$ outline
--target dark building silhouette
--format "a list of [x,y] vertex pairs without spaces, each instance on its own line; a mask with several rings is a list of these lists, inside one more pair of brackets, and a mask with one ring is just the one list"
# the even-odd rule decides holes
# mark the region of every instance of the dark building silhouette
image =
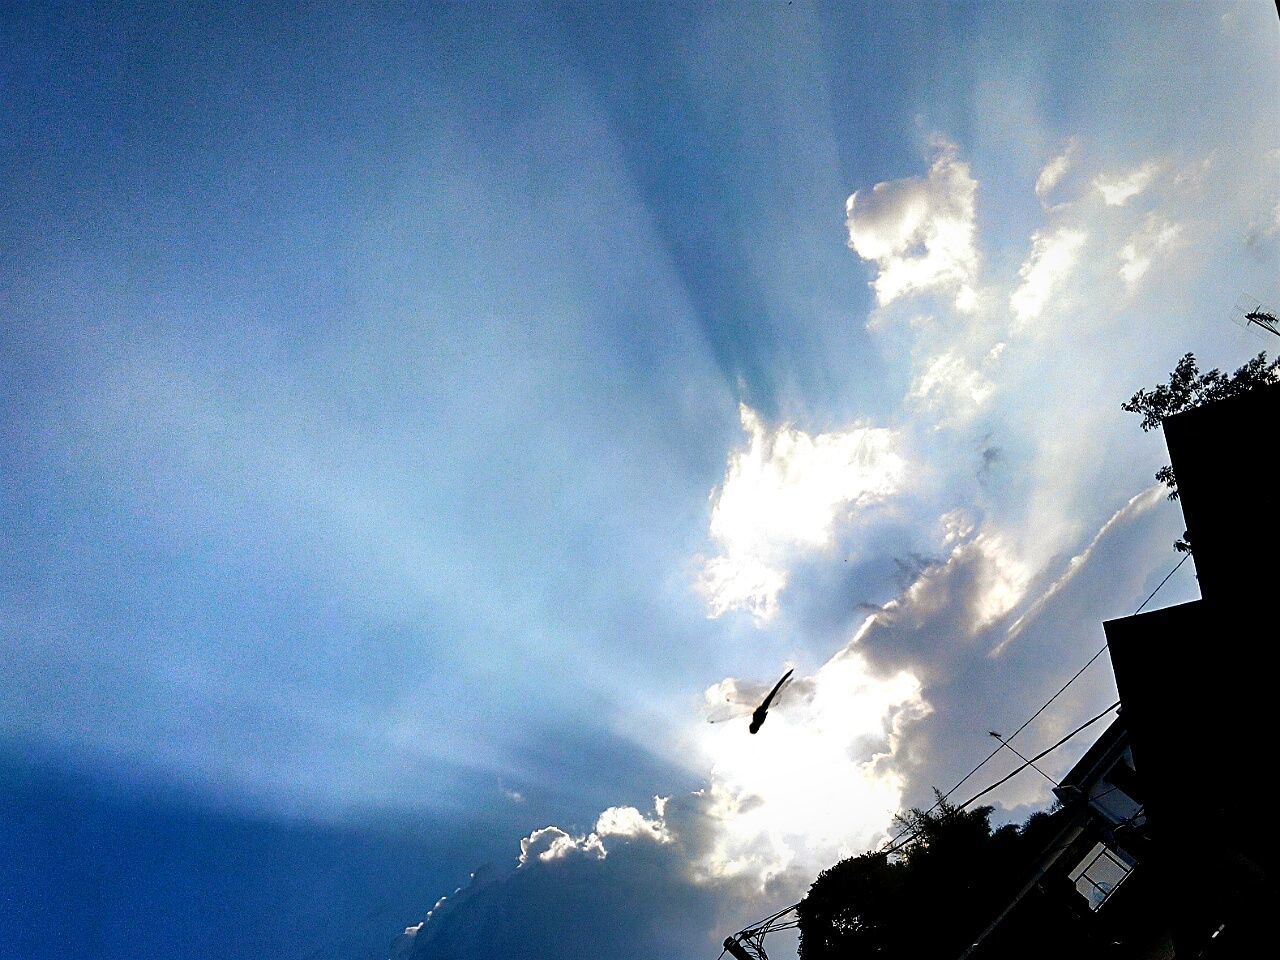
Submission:
[[[965,950],[959,960],[1063,960],[1094,956],[1142,960],[1234,960],[1280,956],[1275,927],[1280,905],[1280,829],[1273,814],[1280,763],[1273,761],[1279,699],[1273,650],[1279,641],[1273,568],[1280,543],[1280,511],[1270,491],[1275,426],[1280,420],[1280,383],[1166,418],[1163,424],[1202,596],[1199,600],[1104,623],[1121,703],[1120,714],[1054,789],[1060,805],[1038,826],[1026,875],[1012,880]],[[732,957],[763,956],[760,937],[793,907],[725,942]]]
[[1275,803],[1276,661],[1275,560],[1280,537],[1280,514],[1270,490],[1280,409],[1280,384],[1169,417],[1163,424],[1203,598],[1104,624],[1135,763],[1136,782],[1148,820],[1150,865],[1178,957],[1246,957],[1275,955],[1272,911],[1279,905],[1280,847],[1271,811]]
[[1114,957],[1129,960],[1165,960],[1173,956],[1171,935],[1159,902],[1162,888],[1149,864],[1150,837],[1126,722],[1124,715],[1116,719],[1054,788],[1060,805],[1051,815],[1054,829],[1020,888],[962,955],[960,960],[1019,960],[1030,955],[1042,958]]
[[1132,960],[1203,958],[1222,960],[1280,955],[1272,929],[1280,902],[1280,844],[1270,812],[1278,766],[1272,760],[1278,698],[1272,651],[1280,637],[1273,599],[1275,558],[1280,539],[1280,512],[1270,495],[1275,428],[1280,419],[1280,384],[1169,417],[1163,424],[1203,598],[1195,601],[1104,623],[1121,702],[1121,713],[1054,789],[1062,807],[1052,814],[1059,827],[1018,892],[963,955],[964,960],[1001,960],[1018,956],[1110,956]]

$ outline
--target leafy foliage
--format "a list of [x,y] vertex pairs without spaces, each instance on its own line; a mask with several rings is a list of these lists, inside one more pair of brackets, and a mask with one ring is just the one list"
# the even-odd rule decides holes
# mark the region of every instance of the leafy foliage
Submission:
[[954,957],[963,950],[997,913],[1025,879],[1031,863],[1061,826],[1057,818],[1044,812],[1034,815],[1022,827],[1006,826],[992,832],[989,821],[991,806],[964,811],[941,800],[934,811],[915,809],[897,821],[901,829],[909,830],[914,839],[896,854],[869,853],[847,859],[821,873],[799,907],[801,960],[830,960],[855,957],[916,958]]
[[[1263,351],[1229,375],[1215,369],[1201,375],[1194,354],[1186,353],[1171,372],[1168,384],[1159,384],[1152,390],[1140,389],[1120,407],[1125,411],[1140,414],[1143,418],[1140,426],[1145,432],[1158,427],[1166,417],[1216,401],[1240,395],[1261,386],[1280,382],[1280,358],[1269,362]],[[1170,465],[1160,467],[1155,476],[1170,489],[1169,499],[1178,500],[1177,480]]]

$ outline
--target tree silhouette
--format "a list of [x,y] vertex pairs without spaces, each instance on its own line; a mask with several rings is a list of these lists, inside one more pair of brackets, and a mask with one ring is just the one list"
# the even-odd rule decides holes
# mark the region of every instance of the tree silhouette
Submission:
[[[1211,402],[1236,396],[1265,385],[1280,382],[1280,358],[1269,363],[1263,351],[1228,376],[1216,368],[1201,375],[1193,353],[1185,354],[1171,373],[1168,384],[1159,384],[1152,390],[1140,389],[1126,402],[1121,404],[1122,410],[1142,415],[1141,429],[1148,431],[1160,426],[1164,418]],[[1171,466],[1165,464],[1154,476],[1169,487],[1169,500],[1178,500],[1177,481]],[[1189,546],[1185,538],[1174,545],[1181,551],[1189,553]]]
[[913,838],[897,853],[871,852],[844,860],[821,873],[798,908],[801,960],[833,960],[837,958],[874,957],[896,960],[953,957],[966,948],[1008,901],[1025,878],[1031,863],[1060,826],[1056,818],[1044,812],[1033,815],[1022,827],[1008,826],[992,831],[989,821],[991,806],[966,811],[945,802],[941,797],[935,810],[914,809],[897,822]]

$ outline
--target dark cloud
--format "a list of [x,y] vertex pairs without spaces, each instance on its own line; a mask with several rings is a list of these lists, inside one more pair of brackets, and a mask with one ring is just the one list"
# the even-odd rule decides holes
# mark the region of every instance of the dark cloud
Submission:
[[[932,786],[948,788],[991,749],[990,729],[1011,733],[1104,644],[1102,620],[1130,613],[1155,584],[1177,557],[1167,546],[1168,533],[1181,520],[1168,510],[1152,509],[1108,525],[1084,563],[1074,570],[1066,556],[1048,565],[1046,575],[1031,584],[1018,606],[984,624],[984,609],[1000,572],[995,554],[976,540],[962,545],[945,562],[927,566],[903,596],[876,614],[857,647],[885,671],[907,668],[924,680],[924,696],[934,712],[904,728],[893,763],[908,777],[907,804],[928,803]],[[1115,699],[1113,681],[1104,656],[1018,741],[1024,752],[1044,747]],[[995,796],[1012,806],[1049,798],[1045,786],[1030,778],[1020,778]],[[1013,757],[1000,757],[966,787],[974,792],[1014,766]],[[1091,741],[1085,736],[1048,760],[1049,769],[1062,769]],[[1159,602],[1174,602],[1195,585],[1171,583]],[[1010,630],[1021,610],[1036,610],[1011,641]],[[1149,558],[1135,566],[1133,557]]]
[[988,434],[983,440],[979,454],[980,462],[978,473],[979,479],[984,480],[988,479],[992,472],[1004,461],[1004,453],[1001,448],[989,443],[990,435]]
[[[750,911],[731,916],[725,904],[737,900],[737,892],[696,882],[691,875],[691,863],[707,836],[694,798],[690,796],[667,811],[670,824],[678,825],[675,838],[665,843],[648,836],[602,838],[608,854],[602,857],[596,845],[566,846],[558,855],[549,844],[568,835],[556,830],[540,831],[526,846],[526,861],[518,867],[478,871],[467,885],[437,903],[420,928],[395,942],[393,956],[400,960],[507,960],[512,957],[540,960],[569,957],[603,956],[623,960],[649,960],[654,957],[695,960],[716,954],[721,938],[754,916]],[[554,856],[543,861],[538,854]]]

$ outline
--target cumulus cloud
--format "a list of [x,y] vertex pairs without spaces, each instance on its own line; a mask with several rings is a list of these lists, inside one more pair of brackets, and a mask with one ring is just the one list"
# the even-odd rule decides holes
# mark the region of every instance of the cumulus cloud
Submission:
[[855,639],[859,643],[886,626],[920,629],[931,617],[945,610],[952,616],[951,627],[952,636],[967,637],[974,635],[1006,615],[1021,601],[1035,572],[1031,565],[1017,555],[1005,536],[991,528],[976,530],[971,523],[956,521],[954,512],[941,518],[946,532],[944,543],[954,544],[950,553],[943,561],[927,566],[899,597],[891,601],[864,622]]
[[644,837],[659,843],[666,843],[672,841],[664,820],[665,808],[668,798],[655,796],[655,818],[648,818],[635,807],[609,807],[598,816],[594,831],[575,836],[555,826],[549,826],[536,830],[521,840],[518,864],[524,866],[533,860],[547,862],[573,856],[583,856],[603,859],[609,854],[604,839],[614,837],[629,839]]
[[1036,232],[1031,239],[1031,252],[1019,271],[1021,282],[1010,298],[1010,307],[1019,324],[1029,323],[1040,316],[1052,295],[1074,269],[1087,237],[1083,230],[1072,227],[1063,227],[1047,232]]
[[[928,711],[917,679],[903,671],[880,673],[850,643],[810,676],[799,678],[756,737],[746,733],[743,725],[699,726],[698,749],[710,768],[705,788],[679,798],[655,797],[651,812],[623,805],[603,810],[591,830],[576,833],[551,825],[522,838],[514,865],[477,872],[468,884],[436,902],[421,923],[408,927],[393,947],[396,958],[551,956],[578,955],[567,943],[580,941],[609,956],[695,956],[761,911],[774,909],[778,899],[798,899],[816,871],[840,857],[869,847],[887,832],[902,800],[903,779],[891,766],[902,728]],[[726,678],[707,695],[718,700],[725,690],[759,693],[753,685]],[[671,941],[661,948],[660,925],[671,925]],[[733,904],[733,919],[720,919],[725,904]]]
[[648,818],[635,807],[611,807],[602,812],[598,818],[595,831],[600,837],[613,837],[634,838],[643,836],[659,843],[670,842],[671,838],[665,823],[665,810],[670,798],[659,796],[654,798],[654,818]]
[[[696,876],[706,881],[745,877],[762,886],[798,871],[802,873],[873,845],[890,827],[911,778],[922,776],[938,784],[937,770],[903,747],[913,730],[933,712],[928,685],[948,679],[949,669],[965,659],[983,659],[990,645],[979,641],[1021,605],[1038,571],[1035,564],[1022,557],[1010,538],[990,523],[980,524],[964,509],[955,509],[940,517],[941,546],[949,551],[943,559],[920,562],[899,594],[865,618],[846,644],[811,676],[801,678],[783,696],[756,737],[745,737],[734,724],[707,726],[698,739],[711,763],[708,785],[698,796],[709,824]],[[708,704],[762,694],[764,687],[729,678],[706,692]]]
[[958,159],[955,146],[942,142],[927,175],[877,183],[868,191],[855,191],[846,202],[848,245],[864,260],[875,262],[878,273],[872,284],[879,303],[885,306],[901,296],[937,289],[954,290],[956,306],[969,310],[975,303],[974,285],[978,262],[975,234],[975,202],[977,186],[967,163]]
[[1134,169],[1122,174],[1101,175],[1094,179],[1094,185],[1102,196],[1105,204],[1109,206],[1123,206],[1150,187],[1164,169],[1164,164],[1150,159]]
[[943,515],[938,521],[943,533],[942,543],[944,547],[951,547],[968,539],[974,531],[975,525],[973,520],[964,509],[957,508]]
[[1071,138],[1061,153],[1051,159],[1042,169],[1035,182],[1035,193],[1042,203],[1046,202],[1048,196],[1061,181],[1074,163],[1079,152],[1079,141],[1075,138]]
[[608,853],[599,836],[594,832],[576,837],[557,827],[549,826],[534,831],[520,842],[519,863],[522,867],[534,859],[545,862],[561,859],[574,855],[591,856],[602,860]]
[[[885,766],[903,779],[903,805],[928,804],[931,786],[947,788],[983,753],[985,730],[1019,724],[1039,706],[1061,678],[1081,666],[1073,630],[1087,631],[1091,645],[1100,628],[1081,617],[1081,598],[1092,601],[1115,586],[1115,571],[1093,562],[1131,532],[1145,512],[1142,499],[1107,524],[1059,587],[1040,595],[1037,615],[1027,618],[1019,645],[999,660],[990,656],[992,646],[1007,636],[1009,619],[1015,618],[1040,570],[1018,556],[1006,537],[988,526],[972,527],[967,517],[949,516],[944,524],[955,548],[944,559],[921,570],[916,580],[861,625],[851,646],[878,669],[906,669],[921,682],[921,696],[929,708],[903,724]],[[1083,678],[1023,736],[1030,751],[1049,744],[1073,722],[1096,711],[1102,671]],[[1024,776],[993,794],[991,801],[1007,809],[1051,800],[1044,783]],[[1002,756],[974,783],[974,790],[1011,769],[1013,760]],[[1068,765],[1072,752],[1055,753],[1049,764]],[[1054,679],[1042,689],[1028,679],[1045,673]],[[1022,683],[1010,683],[1011,675],[1022,676]]]
[[[711,824],[706,851],[696,865],[701,877],[713,879],[742,878],[762,887],[793,868],[808,875],[839,856],[864,849],[887,830],[901,801],[903,780],[891,767],[896,740],[904,725],[927,712],[919,680],[908,671],[876,671],[852,641],[809,677],[803,678],[784,695],[756,736],[744,735],[744,723],[707,726],[700,736],[701,751],[712,761],[709,785],[699,795]],[[728,679],[707,692],[715,700],[734,681]]]
[[1157,256],[1176,244],[1182,233],[1181,226],[1153,213],[1148,215],[1142,227],[1134,233],[1120,250],[1121,265],[1118,273],[1128,286],[1136,285],[1146,274]]
[[[940,543],[909,548],[924,556],[941,550],[942,558],[913,568],[911,582],[864,621],[853,646],[875,671],[905,670],[921,682],[921,696],[934,713],[903,728],[903,738],[886,767],[905,776],[907,796],[922,801],[921,785],[944,782],[947,758],[939,746],[951,739],[938,725],[972,710],[953,690],[962,684],[998,688],[996,662],[1035,674],[1047,666],[1023,661],[1041,643],[1047,610],[1082,601],[1075,595],[1084,570],[1093,567],[1104,544],[1135,525],[1151,504],[1140,496],[1098,529],[1080,523],[1080,511],[1096,508],[1082,494],[1104,472],[1096,457],[1113,439],[1094,416],[1098,406],[1080,393],[1084,383],[1095,389],[1106,376],[1089,367],[1090,343],[1120,322],[1114,304],[1126,302],[1121,295],[1183,240],[1184,230],[1166,216],[1133,210],[1133,199],[1153,187],[1169,165],[1155,160],[1114,175],[1080,170],[1081,197],[1063,197],[1081,165],[1079,141],[1073,139],[1042,168],[1035,190],[1045,220],[1030,231],[1030,246],[1015,277],[987,276],[973,311],[937,308],[904,324],[878,323],[869,328],[890,352],[909,354],[911,364],[902,432],[947,429],[932,445],[941,455],[920,467],[946,475],[940,483],[953,492],[971,482],[982,493],[944,516]],[[1167,197],[1186,218],[1197,196],[1189,173]],[[1054,407],[1083,414],[1076,430],[1064,430],[1061,420],[1020,414]],[[984,466],[961,473],[959,451],[981,448]],[[1059,303],[1071,303],[1073,336],[1055,328]],[[929,178],[901,181],[903,192],[921,192]],[[984,412],[981,440],[967,429]],[[1011,469],[993,474],[988,465],[1003,458]],[[887,241],[859,255],[894,249]],[[1075,557],[1064,572],[1056,567],[1062,557]],[[917,515],[913,531],[919,535],[925,522]],[[873,222],[883,236],[894,237],[887,227]],[[1025,638],[1016,648],[1005,649],[1013,638]],[[1010,400],[995,410],[994,397]]]
[[744,405],[740,409],[741,423],[748,436],[747,447],[730,454],[724,483],[714,492],[710,532],[721,553],[705,562],[698,583],[713,618],[733,609],[747,609],[761,623],[776,613],[778,597],[787,582],[787,561],[798,552],[827,546],[837,523],[847,512],[875,503],[897,491],[905,466],[893,431],[859,424],[843,431],[812,435],[786,425],[771,433],[756,414]]
[[[995,392],[995,385],[986,375],[957,351],[948,351],[930,359],[914,378],[908,394],[909,399],[920,402],[931,409],[943,413],[942,424],[968,419],[984,407]],[[989,359],[995,358],[989,353]]]

